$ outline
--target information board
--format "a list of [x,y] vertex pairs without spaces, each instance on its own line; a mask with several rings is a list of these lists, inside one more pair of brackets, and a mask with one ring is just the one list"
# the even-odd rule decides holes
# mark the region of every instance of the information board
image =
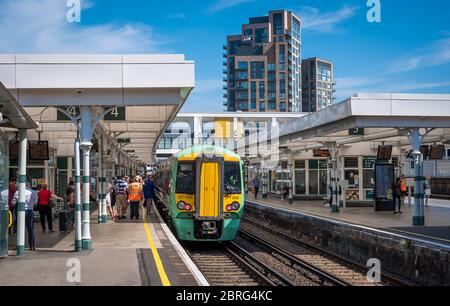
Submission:
[[375,196],[375,211],[395,211],[395,204],[393,195],[394,179],[394,171],[395,169],[393,164],[388,164],[376,163],[375,168],[375,188],[374,192]]

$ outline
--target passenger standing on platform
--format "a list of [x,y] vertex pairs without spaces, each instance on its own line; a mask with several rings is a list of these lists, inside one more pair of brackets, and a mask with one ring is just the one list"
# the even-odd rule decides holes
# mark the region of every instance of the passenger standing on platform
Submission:
[[127,191],[128,185],[127,183],[122,176],[119,176],[117,180],[116,181],[115,189],[116,195],[116,210],[118,217],[118,219],[122,219],[126,218],[125,213],[126,215],[127,205]]
[[69,184],[66,189],[65,194],[66,200],[68,207],[73,208],[74,208],[75,204],[75,185],[71,183],[73,183],[73,181],[70,181]]
[[255,199],[257,198],[259,190],[260,182],[259,178],[256,175],[255,178],[253,180],[254,195]]
[[[25,192],[25,221],[26,227],[28,234],[28,240],[30,251],[35,250],[35,245],[34,224],[34,205],[37,205],[38,197],[35,191],[32,189],[28,180]],[[14,205],[18,206],[18,191],[16,191],[14,195],[13,200]]]
[[38,192],[38,203],[37,207],[39,212],[42,231],[44,234],[46,231],[45,218],[47,218],[49,233],[53,233],[52,213],[52,209],[50,201],[52,199],[63,201],[64,199],[54,194],[48,190],[48,184],[42,184],[42,190]]
[[114,189],[111,183],[108,183],[107,187],[106,188],[106,197],[105,197],[107,209],[112,219],[113,220],[115,221],[117,216],[113,208],[112,194],[114,191]]
[[131,221],[134,217],[137,221],[139,218],[139,205],[141,201],[143,198],[143,191],[139,176],[136,176],[134,182],[129,186],[128,199],[130,203],[130,219]]
[[[394,214],[398,214],[396,213],[402,214],[401,209],[401,203],[402,203],[401,199],[402,195],[401,186],[401,178],[397,177],[395,182],[393,190],[394,189],[393,193],[395,209]],[[398,202],[398,207],[397,205]]]
[[16,223],[17,215],[17,206],[13,204],[12,200],[13,200],[14,195],[17,190],[17,178],[15,177],[11,177],[9,181],[8,192],[8,201],[9,209],[13,217],[13,233],[15,234],[17,230],[17,221]]
[[428,201],[431,195],[431,186],[432,188],[431,181],[431,177],[429,176],[427,176],[425,182],[424,182],[425,200],[425,206],[428,206]]
[[148,216],[151,212],[152,205],[155,198],[156,197],[155,190],[161,192],[161,191],[154,183],[151,177],[150,178],[149,176],[145,182],[143,189],[145,201],[144,199],[144,205],[147,209],[147,214]]
[[284,200],[288,199],[289,193],[289,187],[286,185],[284,185],[282,189],[282,199]]
[[400,178],[400,183],[401,199],[403,204],[404,204],[404,200],[405,196],[407,193],[407,187],[406,180],[404,175],[403,174]]

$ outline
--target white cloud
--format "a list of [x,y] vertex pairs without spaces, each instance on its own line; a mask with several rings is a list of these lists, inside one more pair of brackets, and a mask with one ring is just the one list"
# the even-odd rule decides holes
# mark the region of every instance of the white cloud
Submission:
[[314,7],[302,7],[297,14],[302,20],[303,24],[302,29],[306,31],[313,31],[329,33],[333,32],[340,31],[339,25],[345,21],[353,17],[358,9],[357,7],[353,7],[345,6],[337,11],[331,12],[322,12],[318,9]]
[[386,79],[359,77],[345,77],[341,78],[336,78],[336,91],[335,95],[337,102],[350,97],[359,92],[395,92],[399,93],[410,92],[416,92],[422,90],[437,88],[443,88],[448,87],[450,90],[450,82],[420,82],[412,80],[413,81],[394,81],[391,79]]
[[335,78],[336,85],[335,87],[336,91],[335,96],[338,101],[350,97],[358,92],[366,91],[370,91],[370,88],[373,88],[374,85],[381,82],[381,80],[373,78],[361,77],[355,77],[351,76],[349,77]]
[[242,4],[257,1],[255,0],[216,0],[212,5],[208,7],[207,12],[210,13],[214,13]]
[[392,67],[391,72],[405,72],[414,70],[422,68],[431,67],[440,65],[450,63],[450,38],[447,37],[443,39],[435,41],[430,47],[419,50],[414,54],[410,54],[397,59],[392,62],[391,67]]
[[[83,25],[83,12],[81,18],[81,23],[68,23],[66,19],[67,8],[66,1],[58,0],[1,0],[0,19],[0,52],[20,53],[121,53],[154,52],[158,51],[162,43],[161,39],[155,36],[151,27],[145,24],[130,23],[124,24],[116,24],[112,23],[96,25]],[[94,7],[94,1],[82,1],[83,10]]]

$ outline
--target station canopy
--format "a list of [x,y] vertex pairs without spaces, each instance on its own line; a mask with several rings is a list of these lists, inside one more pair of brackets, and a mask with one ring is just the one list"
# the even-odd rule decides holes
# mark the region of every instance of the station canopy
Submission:
[[8,128],[29,129],[34,129],[38,127],[38,125],[32,119],[29,115],[18,102],[0,81],[0,111],[1,115],[0,122],[0,127]]
[[423,133],[429,131],[422,143],[444,143],[450,141],[450,94],[403,94],[381,93],[359,93],[344,101],[317,112],[300,117],[287,123],[281,124],[279,142],[281,147],[297,152],[307,151],[317,149],[325,149],[332,143],[342,146],[356,143],[377,141],[399,147],[410,146],[411,142],[408,137],[408,130],[414,128],[420,128]]
[[140,55],[110,54],[3,54],[0,57],[0,80],[12,94],[27,110],[33,118],[44,123],[41,132],[43,138],[48,140],[61,151],[73,149],[67,144],[72,144],[77,135],[77,130],[73,124],[58,117],[57,108],[76,115],[78,108],[89,105],[98,116],[109,109],[114,109],[100,123],[98,129],[113,140],[121,141],[120,148],[139,161],[146,163],[152,163],[157,141],[183,105],[195,85],[194,62],[185,60],[184,55],[174,54],[146,54]]

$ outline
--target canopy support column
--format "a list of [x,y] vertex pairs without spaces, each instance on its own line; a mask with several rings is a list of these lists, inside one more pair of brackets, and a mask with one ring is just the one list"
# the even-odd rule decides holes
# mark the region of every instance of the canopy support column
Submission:
[[18,205],[17,214],[17,255],[20,256],[24,255],[25,245],[25,200],[26,202],[25,196],[27,180],[26,172],[27,168],[27,130],[23,129],[19,129],[19,166],[18,189],[18,201],[16,205]]
[[288,177],[289,183],[289,191],[288,202],[289,204],[293,204],[293,177],[292,172],[294,168],[293,163],[294,165],[294,155],[292,151],[290,150],[289,149],[288,156],[288,169],[289,173]]
[[329,144],[328,147],[329,152],[331,157],[330,162],[332,168],[331,173],[331,180],[330,178],[332,190],[331,193],[332,201],[331,208],[331,212],[335,213],[339,213],[339,186],[339,172],[338,168],[339,150],[338,146],[335,144]]
[[76,138],[74,146],[75,166],[75,251],[82,251],[82,227],[81,204],[81,187],[80,164],[80,139]]
[[412,146],[415,170],[414,185],[414,199],[413,218],[412,222],[414,226],[425,226],[424,205],[424,189],[423,185],[424,181],[423,174],[423,157],[420,151],[420,148],[422,140],[419,129],[415,128],[416,129],[412,129],[410,133]]

